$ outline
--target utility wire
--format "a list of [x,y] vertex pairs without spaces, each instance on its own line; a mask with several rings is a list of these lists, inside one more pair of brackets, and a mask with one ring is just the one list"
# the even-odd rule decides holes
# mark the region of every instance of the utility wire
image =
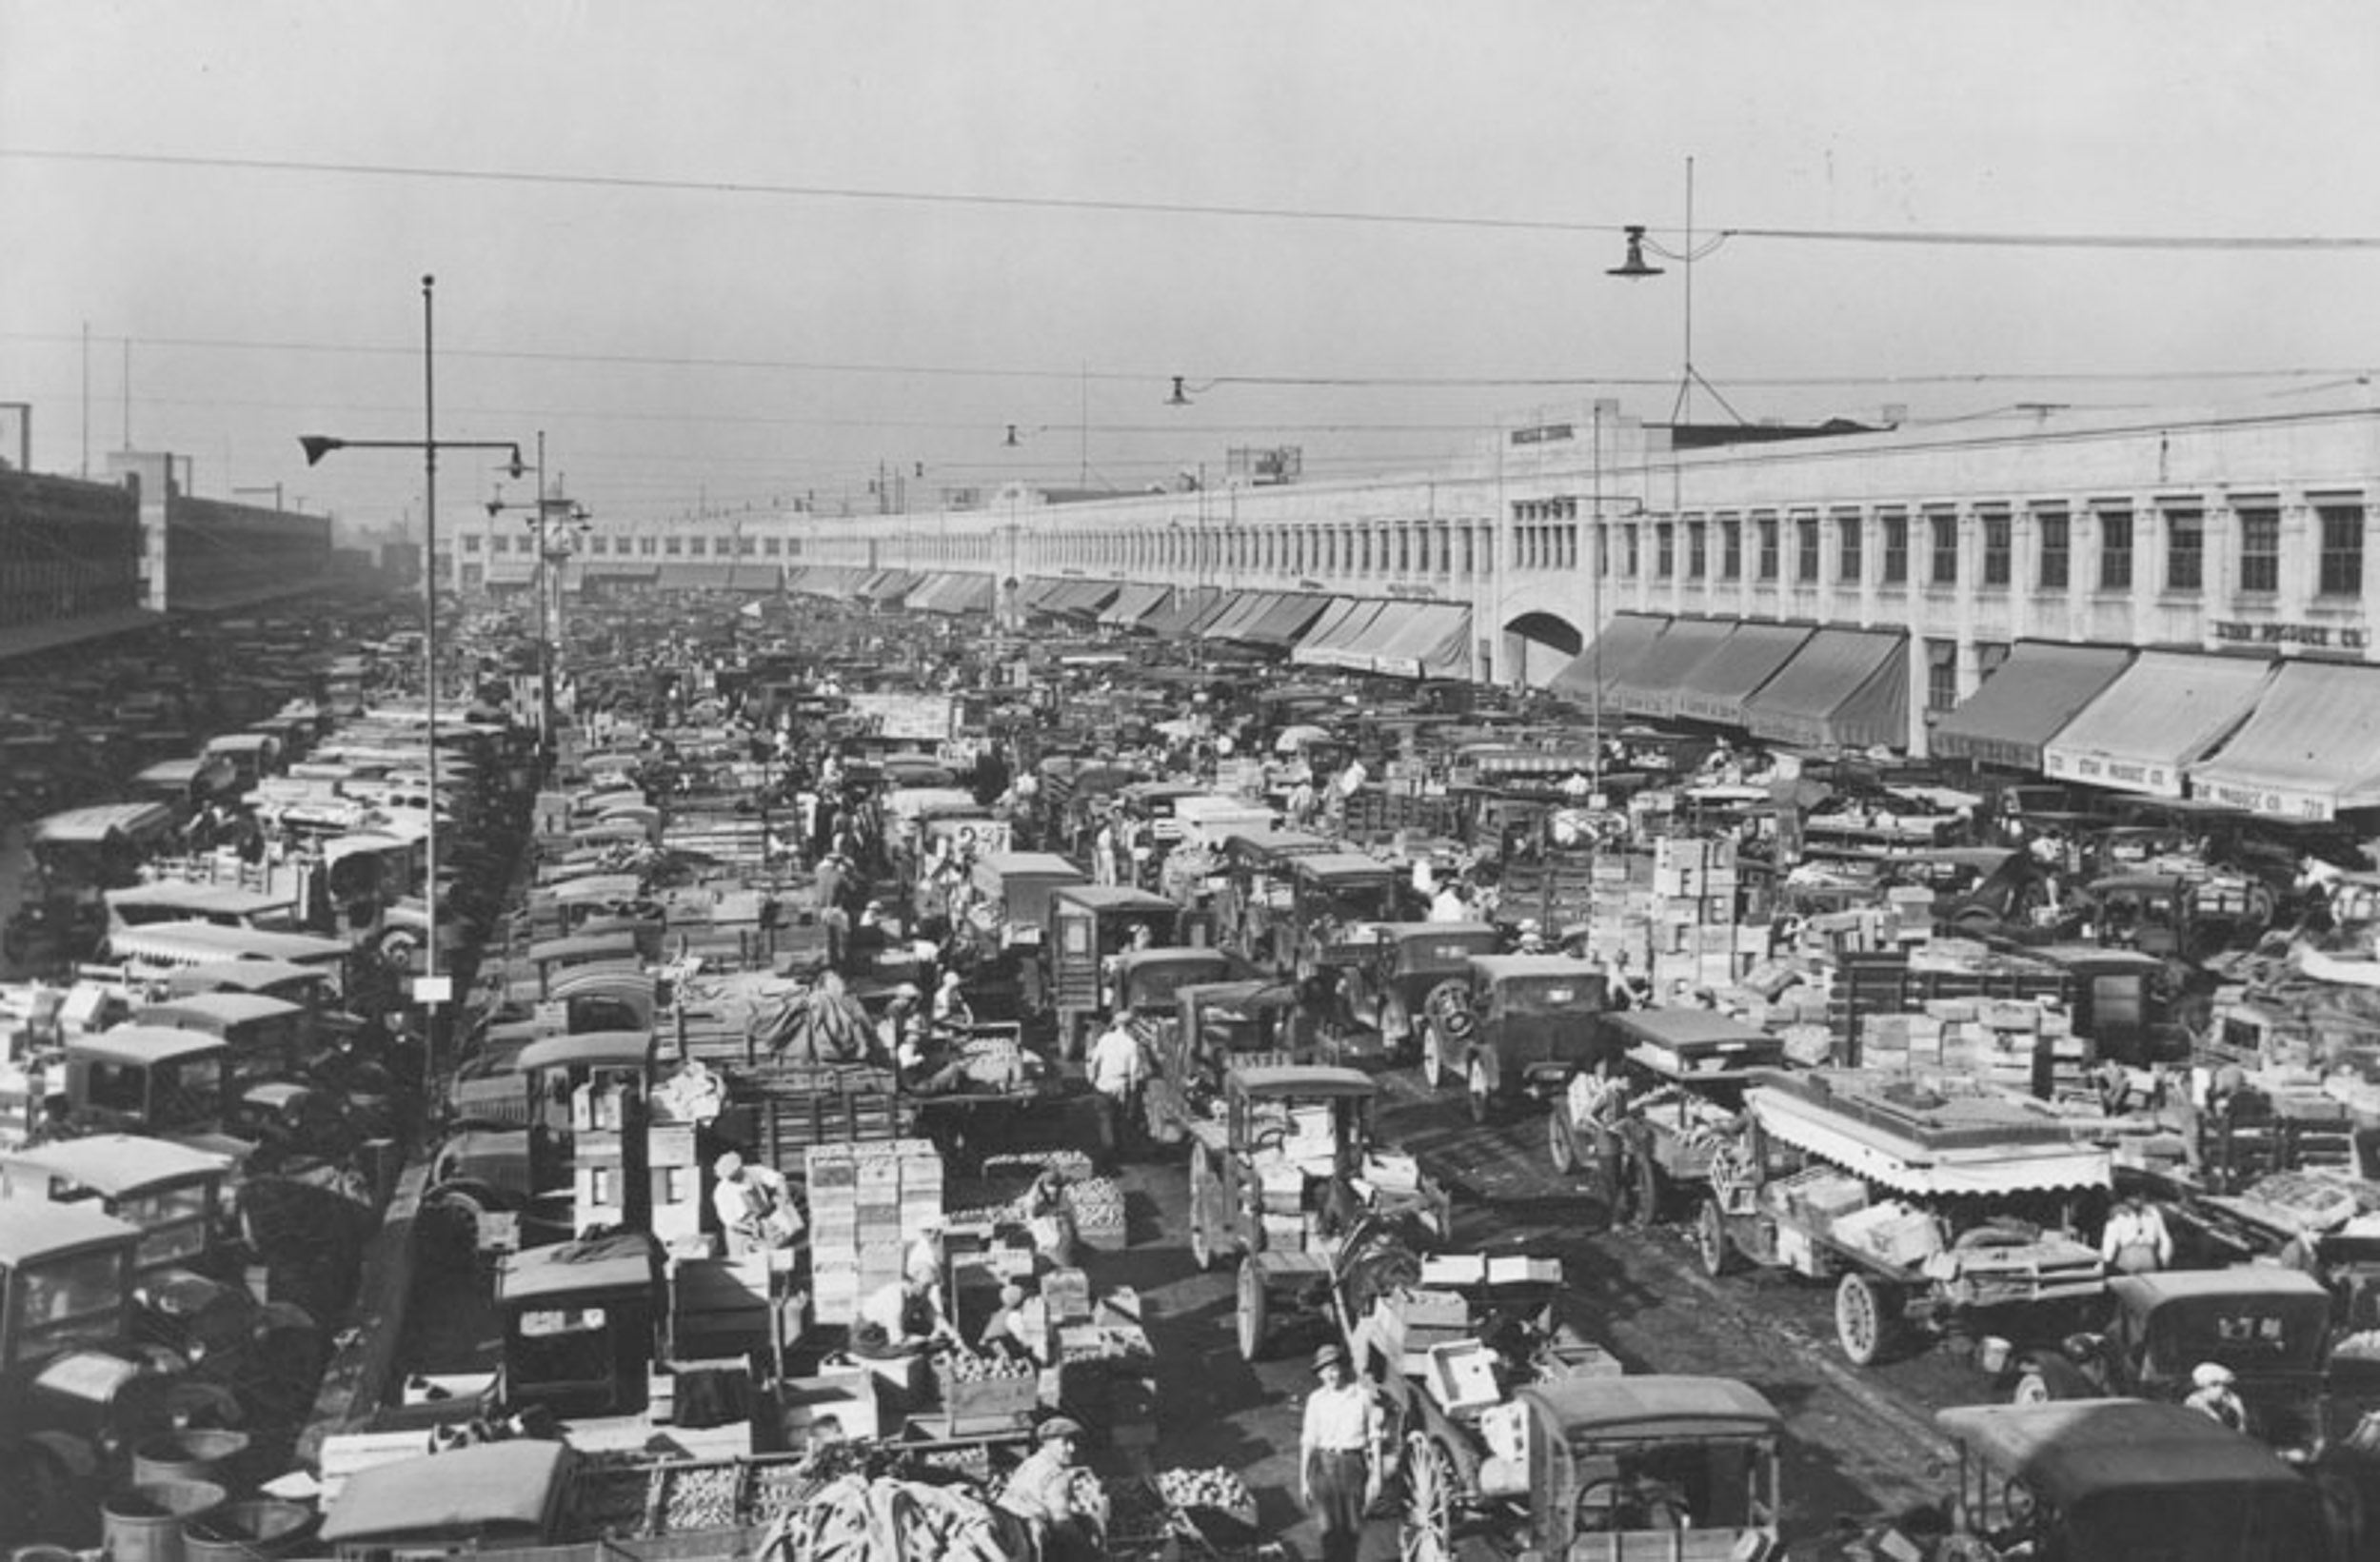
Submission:
[[[409,165],[106,151],[0,146],[0,159],[456,182],[961,207],[1562,233],[1620,234],[1631,225],[1538,219],[1072,197],[1030,196],[766,182],[640,177]],[[2067,234],[1997,230],[1839,229],[1714,225],[1712,243],[1741,236],[1780,242],[2113,250],[2307,251],[2380,249],[2380,235]]]

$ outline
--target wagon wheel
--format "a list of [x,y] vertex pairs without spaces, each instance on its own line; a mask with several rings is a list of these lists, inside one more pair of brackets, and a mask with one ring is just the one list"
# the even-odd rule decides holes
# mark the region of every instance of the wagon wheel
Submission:
[[1237,1319],[1238,1344],[1243,1361],[1254,1363],[1261,1357],[1269,1325],[1268,1302],[1262,1271],[1256,1255],[1243,1259],[1239,1272]]
[[1648,1228],[1658,1223],[1664,1203],[1665,1180],[1659,1165],[1651,1155],[1640,1151],[1634,1156],[1631,1196],[1627,1214],[1629,1225],[1638,1229]]
[[1839,1343],[1847,1358],[1855,1365],[1871,1366],[1884,1355],[1893,1323],[1898,1312],[1896,1295],[1889,1286],[1854,1270],[1845,1275],[1838,1285],[1835,1301],[1835,1317]]
[[1476,1125],[1484,1125],[1489,1121],[1494,1106],[1494,1097],[1484,1061],[1476,1056],[1468,1061],[1466,1072],[1466,1103],[1471,1121]]
[[1706,1274],[1716,1278],[1725,1275],[1731,1264],[1733,1255],[1724,1214],[1716,1198],[1711,1196],[1703,1201],[1696,1223],[1696,1241],[1698,1256]]
[[1558,1099],[1552,1104],[1547,1116],[1549,1158],[1556,1172],[1567,1175],[1576,1172],[1578,1158],[1566,1105]]
[[1400,1562],[1453,1562],[1454,1476],[1452,1462],[1442,1446],[1418,1430],[1407,1434],[1407,1492],[1403,1520],[1399,1534]]

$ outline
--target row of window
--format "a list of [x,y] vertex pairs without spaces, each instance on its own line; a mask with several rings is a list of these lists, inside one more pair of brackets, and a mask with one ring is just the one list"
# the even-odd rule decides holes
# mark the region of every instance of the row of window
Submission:
[[[1632,522],[1615,526],[1600,564],[1606,576],[1643,578],[1657,580],[1819,583],[1824,566],[1822,524],[1831,524],[1836,536],[1834,580],[1854,587],[1868,581],[1868,521],[1860,515],[1755,517]],[[2030,590],[2063,591],[2079,583],[2102,592],[2129,592],[2141,581],[2136,516],[2129,506],[2092,507],[2092,553],[2077,560],[2074,517],[2060,507],[2033,511],[2036,544]],[[1959,587],[1964,563],[1959,515],[1884,512],[1876,518],[1876,584],[1897,587],[1916,579],[1927,587]],[[2365,507],[2360,500],[2344,498],[2312,504],[2317,538],[2310,583],[2316,596],[2355,600],[2364,590]],[[2277,504],[2244,503],[2233,506],[2229,549],[2240,594],[2274,594],[2282,589],[2281,512]],[[2209,525],[2203,509],[2160,507],[2162,572],[2148,582],[2168,595],[2200,595],[2208,586]],[[1980,587],[2005,590],[2016,585],[2014,517],[2003,509],[1977,514]]]
[[[737,557],[782,557],[800,554],[800,543],[778,536],[747,536],[713,538],[705,536],[619,536],[598,533],[585,538],[584,547],[590,556]],[[495,555],[516,554],[532,559],[537,551],[534,537],[528,534],[493,533],[485,535],[485,551]],[[468,531],[461,535],[461,549],[466,555],[483,552],[483,534]]]

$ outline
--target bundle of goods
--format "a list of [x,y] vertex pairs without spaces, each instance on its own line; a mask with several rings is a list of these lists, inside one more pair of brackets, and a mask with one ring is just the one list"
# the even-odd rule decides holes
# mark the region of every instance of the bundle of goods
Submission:
[[1004,1562],[1028,1552],[1030,1542],[1021,1522],[963,1489],[879,1478],[871,1480],[853,1473],[830,1483],[779,1527],[760,1548],[760,1554],[770,1554],[782,1544],[789,1544],[790,1553],[810,1562]]

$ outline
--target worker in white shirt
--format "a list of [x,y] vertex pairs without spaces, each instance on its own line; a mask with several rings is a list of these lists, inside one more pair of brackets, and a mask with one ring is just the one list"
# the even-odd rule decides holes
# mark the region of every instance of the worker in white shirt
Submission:
[[1458,922],[1471,920],[1472,909],[1463,892],[1463,886],[1459,879],[1450,879],[1438,887],[1431,901],[1426,919],[1433,922]]
[[728,1150],[714,1161],[713,1205],[731,1257],[768,1252],[791,1246],[804,1227],[784,1177],[773,1168],[758,1163],[747,1164],[739,1153]]
[[1318,1349],[1314,1366],[1320,1382],[1306,1401],[1299,1441],[1299,1498],[1319,1528],[1321,1562],[1352,1562],[1358,1556],[1365,1512],[1380,1496],[1385,1417],[1378,1395],[1355,1375],[1344,1348],[1333,1342]]
[[2136,1193],[2126,1193],[2109,1216],[2101,1234],[2101,1257],[2111,1271],[2123,1274],[2154,1273],[2170,1266],[2172,1256],[2172,1240],[2160,1214]]
[[1133,1012],[1129,1007],[1120,1009],[1094,1044],[1085,1068],[1101,1116],[1101,1145],[1111,1161],[1121,1153],[1126,1137],[1134,1131],[1148,1066],[1142,1044],[1132,1027]]

